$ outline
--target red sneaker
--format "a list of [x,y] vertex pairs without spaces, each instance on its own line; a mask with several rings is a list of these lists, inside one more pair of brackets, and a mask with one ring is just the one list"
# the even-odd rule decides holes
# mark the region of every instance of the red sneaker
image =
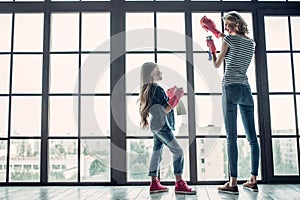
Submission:
[[159,180],[153,180],[150,185],[150,194],[155,193],[163,192],[167,192],[168,190],[168,188],[162,185],[161,185]]
[[179,180],[181,181],[177,181],[175,187],[175,193],[178,194],[186,194],[191,195],[196,194],[196,191],[189,187],[185,181],[183,180]]

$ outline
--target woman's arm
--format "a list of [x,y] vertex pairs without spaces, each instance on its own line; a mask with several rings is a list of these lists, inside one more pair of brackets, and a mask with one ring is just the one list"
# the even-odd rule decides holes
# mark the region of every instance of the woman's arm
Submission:
[[[228,45],[227,43],[223,41],[222,43],[221,50],[218,56],[218,58],[215,52],[213,54],[212,52],[212,56],[213,62],[215,67],[218,68],[220,67],[222,63],[225,58],[226,53],[228,49]],[[222,37],[222,35],[219,36]],[[223,35],[225,36],[224,33]]]

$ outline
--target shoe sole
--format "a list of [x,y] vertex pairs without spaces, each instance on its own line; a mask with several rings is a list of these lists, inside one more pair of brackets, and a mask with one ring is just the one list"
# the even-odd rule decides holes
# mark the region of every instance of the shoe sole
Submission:
[[239,195],[239,192],[234,192],[222,190],[218,190],[218,192],[223,193],[237,195]]
[[243,186],[245,187],[242,188],[253,192],[258,192],[258,189],[254,189],[247,187]]
[[168,192],[168,189],[164,190],[158,190],[150,191],[150,194],[160,193],[164,192]]
[[188,195],[192,195],[196,194],[196,191],[191,192],[179,191],[175,191],[176,194],[183,194]]

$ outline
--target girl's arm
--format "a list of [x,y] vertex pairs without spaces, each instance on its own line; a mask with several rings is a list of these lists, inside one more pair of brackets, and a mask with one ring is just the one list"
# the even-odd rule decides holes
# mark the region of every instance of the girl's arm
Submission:
[[173,108],[169,105],[167,105],[167,107],[165,109],[165,113],[169,113],[172,109]]

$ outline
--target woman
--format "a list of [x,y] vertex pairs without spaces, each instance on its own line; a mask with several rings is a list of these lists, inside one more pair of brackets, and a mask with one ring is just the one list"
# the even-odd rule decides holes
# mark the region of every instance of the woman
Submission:
[[168,188],[160,184],[160,180],[158,178],[159,165],[162,158],[162,154],[163,146],[165,145],[169,148],[173,155],[173,160],[174,174],[176,178],[175,193],[180,194],[196,194],[196,191],[192,190],[182,178],[183,166],[184,161],[182,149],[178,143],[172,131],[174,128],[174,114],[173,109],[178,103],[184,92],[182,88],[178,88],[175,86],[167,90],[167,96],[162,87],[161,88],[156,82],[162,80],[162,74],[157,64],[150,62],[142,64],[140,82],[140,106],[141,124],[142,128],[148,128],[149,126],[148,118],[151,117],[150,124],[150,128],[153,134],[153,151],[150,163],[149,172],[149,176],[151,176],[150,193],[164,192],[169,190]]
[[225,73],[222,82],[222,98],[225,127],[227,136],[227,148],[230,177],[230,181],[217,189],[221,192],[235,194],[239,194],[237,183],[238,171],[237,167],[238,163],[237,134],[237,106],[239,106],[240,111],[247,138],[251,149],[251,175],[249,180],[243,184],[243,188],[258,192],[257,182],[259,159],[259,148],[256,134],[254,118],[254,106],[252,94],[246,73],[254,53],[255,47],[255,42],[247,36],[248,32],[247,24],[241,16],[237,12],[233,11],[226,14],[223,18],[225,25],[225,29],[229,35],[226,35],[217,30],[213,21],[204,16],[201,20],[201,24],[203,28],[212,32],[217,38],[221,37],[223,40],[220,53],[216,57],[216,49],[213,40],[207,40],[207,45],[210,49],[212,56],[214,65],[216,68],[220,67],[225,58],[226,64]]

